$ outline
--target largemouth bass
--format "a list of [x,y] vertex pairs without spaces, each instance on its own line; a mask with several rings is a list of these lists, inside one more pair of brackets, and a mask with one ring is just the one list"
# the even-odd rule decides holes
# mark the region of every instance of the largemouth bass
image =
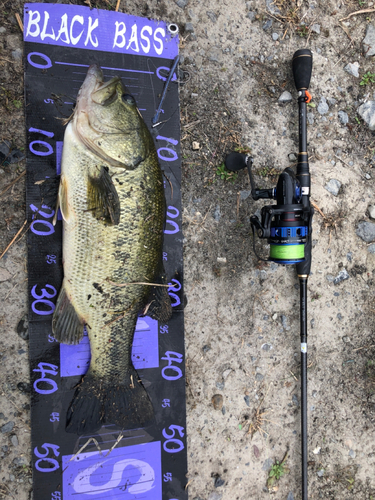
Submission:
[[74,114],[65,131],[58,201],[63,217],[63,258],[64,278],[53,317],[53,331],[56,341],[76,345],[82,338],[85,324],[89,335],[91,354],[90,368],[77,389],[67,414],[66,431],[79,434],[95,432],[105,423],[115,424],[126,430],[151,424],[153,418],[152,404],[131,361],[131,348],[138,315],[143,312],[155,319],[167,322],[171,315],[171,306],[163,274],[162,253],[165,204],[163,183],[154,143],[133,98],[117,76],[105,83],[101,69],[96,65],[92,65],[78,94]]

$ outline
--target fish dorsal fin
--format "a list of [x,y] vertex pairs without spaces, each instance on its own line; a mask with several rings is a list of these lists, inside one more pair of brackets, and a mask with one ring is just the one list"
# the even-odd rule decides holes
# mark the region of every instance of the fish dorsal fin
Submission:
[[119,224],[120,218],[120,203],[117,191],[108,172],[108,168],[102,166],[97,171],[98,175],[89,175],[88,182],[88,210],[92,212],[93,216],[98,219],[103,221],[108,224],[115,225]]

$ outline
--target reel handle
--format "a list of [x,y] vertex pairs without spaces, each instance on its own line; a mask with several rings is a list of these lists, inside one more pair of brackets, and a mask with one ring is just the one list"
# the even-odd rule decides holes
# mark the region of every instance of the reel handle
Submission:
[[312,52],[308,49],[301,49],[294,52],[292,63],[292,67],[295,85],[298,91],[304,90],[308,90],[310,83],[311,76],[312,72]]

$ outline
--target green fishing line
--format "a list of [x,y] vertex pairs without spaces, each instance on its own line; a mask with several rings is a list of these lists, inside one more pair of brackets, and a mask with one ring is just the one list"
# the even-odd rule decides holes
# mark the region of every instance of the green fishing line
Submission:
[[292,245],[280,245],[270,244],[270,258],[280,260],[295,260],[304,259],[304,244]]

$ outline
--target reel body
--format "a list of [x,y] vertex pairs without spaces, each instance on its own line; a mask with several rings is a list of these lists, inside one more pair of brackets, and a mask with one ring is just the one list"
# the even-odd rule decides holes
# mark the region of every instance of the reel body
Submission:
[[257,255],[254,242],[254,251],[259,259],[273,261],[282,265],[289,265],[298,264],[305,261],[305,246],[311,234],[312,209],[302,201],[303,189],[293,170],[288,167],[280,174],[276,188],[260,190],[256,190],[251,170],[253,158],[240,153],[230,153],[225,160],[226,167],[230,170],[239,170],[247,166],[250,178],[253,199],[257,200],[262,198],[276,200],[276,205],[267,205],[262,207],[260,219],[256,214],[250,217],[253,234],[256,232],[259,238],[266,239],[270,245],[270,255],[268,259],[263,259]]
[[261,211],[261,220],[255,215],[251,217],[250,222],[257,229],[257,233],[260,238],[266,238],[270,246],[270,255],[269,260],[282,265],[296,264],[305,260],[305,254],[304,250],[307,240],[309,232],[309,212],[301,205],[302,193],[301,186],[292,169],[286,168],[279,177],[275,193],[276,205],[272,205],[264,206]]

